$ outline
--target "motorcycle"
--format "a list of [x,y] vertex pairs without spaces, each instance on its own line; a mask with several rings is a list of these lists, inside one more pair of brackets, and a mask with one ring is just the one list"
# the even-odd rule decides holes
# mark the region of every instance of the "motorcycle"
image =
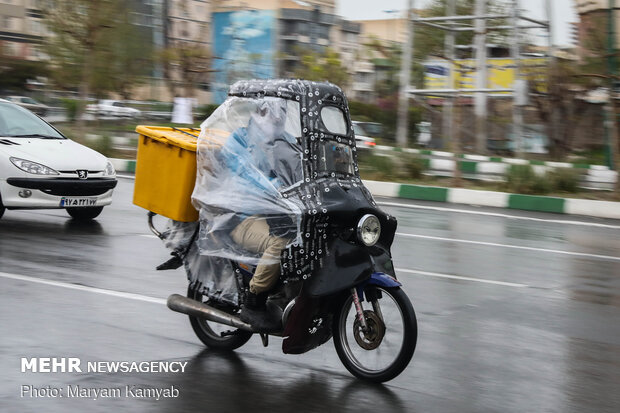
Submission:
[[[186,314],[197,337],[209,348],[232,351],[244,345],[255,334],[259,334],[264,345],[268,345],[270,335],[282,338],[282,351],[287,354],[300,354],[320,346],[332,338],[339,359],[353,376],[373,382],[385,382],[399,375],[408,365],[414,353],[417,339],[417,323],[414,308],[396,277],[390,251],[397,225],[396,218],[380,210],[359,176],[355,139],[346,98],[340,88],[332,84],[297,80],[254,80],[238,82],[231,86],[228,99],[202,124],[197,144],[197,174],[191,202],[200,214],[197,222],[170,221],[166,230],[160,232],[153,224],[154,212],[149,213],[149,227],[172,251],[173,257],[157,269],[185,267],[189,282],[187,295],[172,294],[168,299],[168,308]],[[267,300],[267,309],[282,321],[278,331],[260,331],[238,317],[246,300],[254,271],[265,259],[261,251],[251,251],[232,240],[233,229],[248,218],[263,220],[271,236],[286,240],[279,257],[280,275]],[[249,178],[260,190],[248,191]],[[281,137],[277,139],[265,139],[265,135]]]

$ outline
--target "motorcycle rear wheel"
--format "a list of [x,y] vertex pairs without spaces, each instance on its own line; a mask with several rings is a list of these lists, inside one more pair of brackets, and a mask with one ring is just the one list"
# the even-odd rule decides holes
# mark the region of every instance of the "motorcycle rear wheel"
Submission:
[[[374,309],[365,309],[366,320],[370,329],[367,333],[362,331],[353,302],[352,296],[348,296],[344,301],[334,317],[333,335],[335,348],[341,361],[350,373],[357,377],[368,381],[380,383],[388,381],[399,375],[408,365],[414,353],[417,340],[417,322],[413,306],[405,293],[399,288],[387,288],[376,286],[372,286],[366,289],[366,297],[375,295],[378,299],[381,315],[377,314]],[[365,307],[370,307],[368,302]]]
[[[189,315],[190,323],[197,337],[207,346],[212,349],[232,351],[244,345],[251,337],[254,333],[206,320],[202,318]],[[188,287],[187,297],[198,301],[208,303],[208,299],[196,289]],[[221,332],[228,332],[222,337]]]

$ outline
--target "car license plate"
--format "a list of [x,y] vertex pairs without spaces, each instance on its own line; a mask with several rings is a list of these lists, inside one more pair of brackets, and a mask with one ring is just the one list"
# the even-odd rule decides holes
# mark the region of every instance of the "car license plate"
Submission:
[[97,197],[62,197],[60,201],[60,207],[87,207],[96,206],[97,201]]

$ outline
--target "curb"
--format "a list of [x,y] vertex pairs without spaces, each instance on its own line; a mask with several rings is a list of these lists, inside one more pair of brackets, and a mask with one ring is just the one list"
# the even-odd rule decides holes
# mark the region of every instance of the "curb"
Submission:
[[[603,201],[567,198],[515,194],[500,192],[455,188],[437,187],[376,181],[364,180],[366,186],[374,196],[430,201],[498,208],[577,215],[603,218],[620,219],[620,202]],[[109,158],[113,165],[118,172],[135,173],[136,165],[136,160],[115,159]]]
[[541,212],[546,212],[603,218],[620,219],[620,202],[603,201],[530,195],[512,194],[511,193],[455,188],[436,187],[417,185],[364,180],[364,183],[373,195],[379,196],[460,204]]
[[111,158],[107,158],[112,164],[117,172],[124,172],[135,173],[136,167],[136,160],[131,160]]

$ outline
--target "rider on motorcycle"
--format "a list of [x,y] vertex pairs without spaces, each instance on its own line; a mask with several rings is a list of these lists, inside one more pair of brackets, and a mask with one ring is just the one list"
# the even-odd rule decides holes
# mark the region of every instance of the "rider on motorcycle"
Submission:
[[[240,127],[231,134],[221,152],[222,159],[231,172],[236,175],[235,189],[244,193],[250,198],[259,198],[270,192],[276,197],[282,197],[276,190],[291,185],[291,176],[290,163],[283,169],[276,159],[300,159],[296,173],[301,174],[301,160],[300,151],[295,137],[285,131],[287,112],[286,102],[274,99],[261,102],[251,117],[247,127]],[[274,331],[281,328],[280,314],[276,311],[268,311],[266,304],[267,296],[278,280],[280,273],[280,254],[291,240],[286,234],[294,224],[288,216],[279,213],[273,216],[249,212],[230,234],[233,241],[252,253],[262,254],[249,285],[249,293],[238,317],[261,331]]]

